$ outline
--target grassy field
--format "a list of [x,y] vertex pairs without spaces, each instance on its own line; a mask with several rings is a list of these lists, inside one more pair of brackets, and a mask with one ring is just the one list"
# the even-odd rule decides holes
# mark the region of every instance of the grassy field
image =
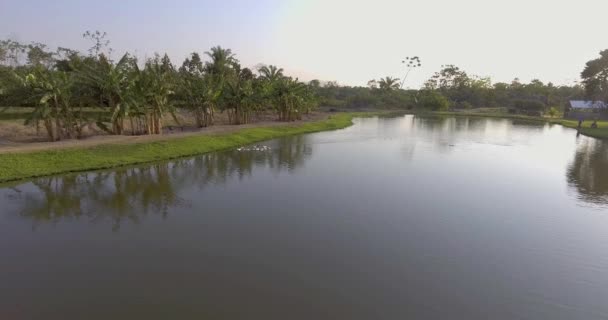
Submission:
[[[493,113],[489,112],[485,113],[473,112],[434,112],[433,115],[457,116],[480,117],[508,118],[513,119],[551,123],[563,125],[565,127],[577,129],[578,125],[578,121],[558,118],[534,117],[530,116],[502,113]],[[579,129],[580,133],[587,136],[603,139],[608,139],[608,121],[598,121],[598,128],[590,128],[592,121],[588,120],[584,122],[583,127]]]
[[283,136],[293,135],[344,128],[351,125],[353,117],[362,117],[380,115],[385,113],[344,113],[333,115],[327,120],[305,123],[296,126],[290,125],[244,129],[234,133],[214,135],[202,135],[179,138],[163,141],[121,145],[116,144],[104,145],[86,149],[80,148],[24,153],[0,154],[0,182],[10,181],[57,174],[110,168],[189,156],[236,147]]

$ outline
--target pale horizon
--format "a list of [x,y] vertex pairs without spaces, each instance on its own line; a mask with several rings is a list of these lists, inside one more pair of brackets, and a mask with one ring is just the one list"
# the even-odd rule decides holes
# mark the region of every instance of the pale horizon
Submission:
[[0,37],[25,42],[42,42],[53,48],[59,46],[72,48],[84,52],[91,44],[81,37],[85,30],[98,30],[107,32],[116,56],[127,51],[141,57],[167,52],[176,66],[193,51],[202,53],[217,45],[231,49],[244,66],[251,67],[261,63],[276,65],[285,69],[287,74],[306,80],[336,81],[341,85],[364,86],[369,80],[387,76],[402,78],[405,72],[401,61],[408,56],[420,56],[423,67],[412,71],[405,84],[406,88],[417,88],[443,65],[454,64],[471,75],[491,78],[493,82],[509,82],[515,78],[525,82],[535,79],[560,85],[571,85],[577,81],[585,63],[607,47],[602,15],[608,10],[608,2],[588,0],[577,1],[576,6],[546,0],[509,2],[472,0],[460,1],[430,1],[424,2],[379,0],[375,1],[257,1],[253,3],[233,0],[220,3],[208,1],[175,1],[170,4],[154,1],[124,3],[114,0],[101,3],[90,1],[8,1],[0,4]]

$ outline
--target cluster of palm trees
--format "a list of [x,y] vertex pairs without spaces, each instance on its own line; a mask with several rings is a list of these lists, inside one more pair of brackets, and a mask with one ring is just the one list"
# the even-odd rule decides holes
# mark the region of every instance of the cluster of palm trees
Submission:
[[[140,67],[136,58],[126,53],[116,64],[104,55],[83,57],[74,52],[70,57],[51,66],[38,65],[32,66],[29,73],[20,79],[30,91],[29,98],[34,100],[34,110],[25,122],[37,125],[43,125],[51,142],[67,138],[81,138],[84,127],[96,123],[98,127],[112,134],[124,134],[127,120],[130,124],[130,134],[158,134],[162,132],[162,118],[168,113],[172,114],[175,110],[170,100],[175,88],[175,84],[172,78],[172,69],[167,57],[161,58],[157,56],[146,60],[144,66]],[[85,112],[94,108],[105,111],[100,119],[87,119]]]
[[[254,71],[242,67],[231,50],[216,46],[205,52],[206,62],[195,51],[178,68],[173,65],[167,55],[156,55],[140,64],[136,57],[127,53],[117,61],[112,61],[107,55],[98,52],[85,56],[71,50],[61,59],[57,59],[52,63],[40,63],[27,65],[27,72],[15,73],[15,81],[19,81],[29,92],[27,97],[33,101],[34,109],[26,122],[44,128],[50,140],[55,141],[67,138],[81,138],[85,127],[94,125],[111,134],[161,134],[163,130],[163,120],[170,116],[179,125],[178,111],[190,113],[197,127],[213,126],[216,112],[226,112],[230,124],[248,124],[255,113],[273,110],[280,121],[291,121],[301,118],[301,114],[309,112],[319,104],[312,87],[283,74],[283,70],[274,66],[262,66]],[[92,110],[98,110],[102,116],[95,119],[88,117]]]
[[177,94],[185,108],[190,108],[194,115],[198,126],[205,127],[213,124],[214,112],[218,110],[226,113],[231,124],[244,124],[250,122],[252,113],[263,111],[270,108],[275,111],[280,121],[292,121],[300,118],[302,113],[307,113],[317,106],[318,102],[312,87],[290,77],[285,76],[282,69],[272,65],[258,67],[256,75],[250,68],[242,68],[230,49],[215,47],[205,53],[210,60],[204,64],[198,52],[192,53],[183,63],[178,72],[181,85],[181,89]]

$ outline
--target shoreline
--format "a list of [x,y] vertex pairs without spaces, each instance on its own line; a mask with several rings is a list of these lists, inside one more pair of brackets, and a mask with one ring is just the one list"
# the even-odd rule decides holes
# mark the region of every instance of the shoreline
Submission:
[[220,151],[280,137],[346,128],[353,124],[352,119],[356,117],[368,117],[389,114],[389,112],[381,111],[377,112],[360,112],[338,113],[330,115],[321,120],[304,121],[296,123],[283,123],[279,125],[253,124],[247,127],[237,126],[227,132],[201,131],[173,136],[158,136],[158,140],[139,142],[134,142],[126,137],[121,142],[115,143],[110,142],[92,146],[81,146],[75,145],[68,147],[47,149],[54,146],[51,142],[45,144],[46,150],[7,152],[0,153],[0,183],[10,182],[40,177],[79,172],[108,169],[125,166],[142,164],[188,157],[216,151]]
[[106,136],[101,138],[86,140],[69,140],[62,144],[47,142],[25,144],[0,148],[0,183],[12,182],[53,175],[108,169],[126,166],[143,164],[194,156],[211,152],[220,151],[280,137],[341,129],[351,126],[353,118],[400,114],[411,114],[417,116],[445,116],[478,117],[510,119],[557,124],[578,130],[581,134],[600,139],[608,139],[608,122],[599,122],[600,128],[595,129],[587,128],[578,129],[578,124],[575,120],[545,118],[529,116],[495,113],[455,112],[424,112],[386,111],[366,112],[343,112],[332,114],[323,114],[318,118],[291,123],[269,122],[254,123],[246,125],[225,125],[207,128],[203,130],[154,136]]
[[491,113],[459,112],[448,112],[412,113],[415,115],[444,116],[478,117],[497,118],[541,122],[561,125],[565,127],[577,130],[583,135],[598,139],[608,139],[608,121],[598,121],[598,128],[589,128],[591,121],[586,120],[582,128],[578,128],[578,121],[560,118],[549,118],[521,115],[513,114]]

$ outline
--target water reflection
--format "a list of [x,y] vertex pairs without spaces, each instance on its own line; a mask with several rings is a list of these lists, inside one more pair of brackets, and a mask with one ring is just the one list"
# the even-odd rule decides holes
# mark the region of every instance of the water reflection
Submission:
[[603,206],[608,206],[608,142],[597,139],[582,137],[579,141],[574,158],[567,171],[567,177],[569,185],[575,188],[579,199],[591,204]]
[[302,166],[307,158],[312,155],[312,148],[304,136],[293,136],[271,141],[267,144],[270,148],[265,151],[240,151],[234,150],[207,154],[193,158],[149,165],[133,168],[122,168],[112,171],[103,171],[41,178],[2,191],[10,205],[16,206],[20,216],[32,220],[35,227],[40,224],[85,218],[92,222],[111,220],[113,230],[119,230],[122,223],[127,222],[136,223],[149,214],[156,214],[166,218],[173,206],[189,206],[189,201],[179,196],[181,190],[192,188],[200,190],[210,184],[221,184],[233,179],[241,180],[251,175],[255,168],[267,168],[276,174],[283,171],[292,172]]

